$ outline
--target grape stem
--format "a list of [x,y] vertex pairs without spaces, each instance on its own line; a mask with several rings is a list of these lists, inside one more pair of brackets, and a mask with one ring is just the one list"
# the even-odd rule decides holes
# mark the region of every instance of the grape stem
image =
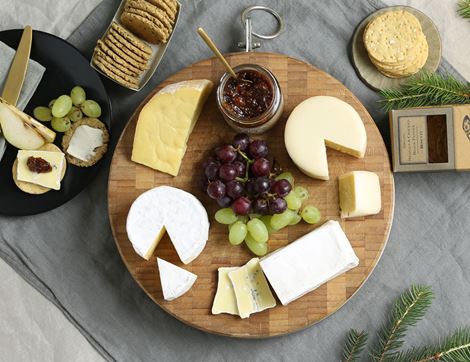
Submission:
[[245,183],[248,181],[249,167],[254,161],[249,158],[245,153],[238,148],[236,148],[237,153],[240,155],[245,159],[247,163],[246,167],[245,176],[244,178],[236,177],[236,180],[241,182]]

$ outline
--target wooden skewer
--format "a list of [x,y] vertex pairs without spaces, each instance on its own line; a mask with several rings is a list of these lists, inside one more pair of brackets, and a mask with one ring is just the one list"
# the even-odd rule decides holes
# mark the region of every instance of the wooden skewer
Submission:
[[197,30],[198,33],[207,45],[219,59],[223,64],[227,71],[228,72],[230,73],[233,78],[237,78],[237,76],[233,69],[228,63],[226,59],[223,56],[218,49],[215,44],[206,32],[200,26]]

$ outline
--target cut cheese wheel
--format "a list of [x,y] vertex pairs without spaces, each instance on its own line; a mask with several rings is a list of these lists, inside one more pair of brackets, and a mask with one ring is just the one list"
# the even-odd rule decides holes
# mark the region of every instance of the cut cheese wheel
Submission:
[[359,115],[351,105],[337,98],[329,96],[317,96],[308,99],[299,104],[291,113],[286,124],[285,133],[285,145],[290,157],[302,172],[314,178],[325,180],[329,180],[326,146],[347,154],[360,158],[364,157],[367,144],[367,139],[365,127]]
[[167,232],[174,246],[179,257],[183,263],[188,264],[201,253],[207,242],[209,233],[209,223],[207,213],[205,209],[198,199],[191,194],[179,189],[167,186],[160,186],[145,192],[138,197],[131,206],[127,219],[126,228],[128,236],[137,254],[145,259],[149,260],[163,235]]
[[197,279],[196,275],[190,272],[164,260],[157,257],[157,261],[159,272],[163,295],[165,300],[170,301],[175,299],[183,295],[190,289]]
[[136,128],[131,160],[136,162],[177,177],[185,151],[188,139],[196,123],[205,102],[214,84],[208,80],[190,80],[169,85],[165,87],[152,97],[148,103],[141,110]]

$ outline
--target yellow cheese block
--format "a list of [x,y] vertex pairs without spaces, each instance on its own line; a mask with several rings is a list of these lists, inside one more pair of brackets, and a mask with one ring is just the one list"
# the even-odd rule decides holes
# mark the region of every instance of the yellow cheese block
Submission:
[[169,85],[165,87],[152,97],[148,103],[141,110],[136,128],[131,160],[136,162],[177,177],[185,152],[188,139],[196,123],[205,102],[213,87],[213,83],[208,80],[190,80]]
[[378,214],[381,210],[381,194],[380,183],[378,175],[372,172],[364,171],[353,171],[339,177],[339,192],[341,215],[342,218],[359,217]]
[[[17,157],[17,177],[18,181],[28,182],[55,190],[60,190],[62,176],[62,172],[65,162],[65,158],[63,152],[43,151],[39,151],[19,150]],[[45,173],[38,173],[30,171],[27,165],[27,161],[29,157],[41,158],[49,163],[52,167],[52,171]]]
[[266,309],[275,307],[276,303],[259,263],[259,258],[253,258],[245,265],[235,270],[228,273],[228,275],[232,283],[236,299],[239,314],[242,319],[248,317],[253,313],[260,312]]

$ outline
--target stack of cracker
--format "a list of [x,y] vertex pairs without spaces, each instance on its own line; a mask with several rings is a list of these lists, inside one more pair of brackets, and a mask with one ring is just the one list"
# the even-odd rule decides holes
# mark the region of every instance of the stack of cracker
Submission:
[[153,44],[162,43],[166,43],[172,31],[177,11],[177,4],[176,0],[127,0],[124,10],[120,18],[121,22],[124,26],[143,39]]
[[410,76],[418,72],[426,63],[428,56],[428,44],[419,21],[415,16],[407,11],[401,10],[397,10],[384,13],[371,20],[364,30],[363,40],[370,60],[381,73],[390,78],[400,78]]
[[98,41],[94,51],[93,62],[102,72],[112,79],[125,86],[134,89],[139,87],[139,78],[144,71],[149,68],[148,64],[152,54],[152,50],[150,46],[135,36],[129,31],[122,26],[113,21],[110,27],[103,39]]

